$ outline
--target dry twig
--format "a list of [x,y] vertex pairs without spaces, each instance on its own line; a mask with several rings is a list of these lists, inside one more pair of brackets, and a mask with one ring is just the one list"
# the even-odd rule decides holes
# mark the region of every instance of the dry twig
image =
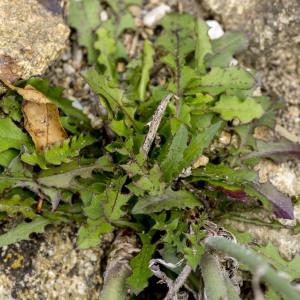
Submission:
[[169,291],[164,300],[183,300],[188,299],[188,294],[184,292],[179,292],[180,289],[185,283],[192,270],[192,268],[188,265],[185,266],[182,271],[178,276],[175,281],[174,281],[168,277],[165,273],[160,270],[159,264],[161,264],[170,269],[174,269],[180,265],[183,261],[182,259],[179,263],[175,264],[168,263],[161,259],[152,259],[149,264],[149,267],[152,272],[156,277],[160,278],[162,283],[165,283],[168,287]]
[[168,95],[164,97],[161,101],[154,114],[152,120],[150,124],[148,133],[146,137],[143,145],[142,148],[147,156],[149,152],[152,144],[154,140],[158,129],[162,119],[164,113],[169,102],[173,96],[172,94],[168,94]]

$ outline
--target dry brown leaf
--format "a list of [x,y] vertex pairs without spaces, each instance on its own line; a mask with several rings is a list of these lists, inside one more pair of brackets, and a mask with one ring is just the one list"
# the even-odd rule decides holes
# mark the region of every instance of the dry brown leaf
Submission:
[[4,80],[2,80],[5,85],[12,90],[16,91],[19,94],[24,98],[23,104],[24,124],[25,128],[31,136],[35,145],[37,151],[44,149],[51,145],[56,143],[60,143],[67,138],[67,134],[61,124],[59,114],[58,108],[43,94],[32,86],[31,85],[27,85],[23,88],[16,87]]
[[24,100],[23,105],[23,110],[25,122],[24,126],[31,136],[38,151],[46,148],[51,145],[56,143],[60,143],[66,139],[67,135],[60,122],[59,113],[58,108],[52,103],[41,104],[30,101]]
[[1,79],[2,82],[10,89],[15,91],[22,96],[25,100],[34,102],[35,103],[48,103],[52,104],[52,102],[43,94],[39,91],[34,88],[34,87],[30,85],[26,85],[25,88],[22,88],[16,87],[9,83],[8,81]]

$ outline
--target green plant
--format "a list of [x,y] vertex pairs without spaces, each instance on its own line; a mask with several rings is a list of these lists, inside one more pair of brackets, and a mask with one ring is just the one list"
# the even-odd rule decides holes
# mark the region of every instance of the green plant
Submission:
[[[60,145],[53,145],[42,151],[36,151],[30,137],[22,131],[22,119],[16,111],[21,111],[21,100],[12,92],[5,96],[1,106],[5,118],[0,119],[0,136],[6,139],[0,150],[0,163],[3,167],[0,177],[2,219],[21,214],[26,220],[31,219],[31,223],[21,223],[14,229],[0,237],[0,246],[27,238],[31,232],[40,231],[48,224],[76,221],[80,226],[77,247],[86,248],[99,245],[103,234],[123,228],[139,237],[142,249],[136,256],[123,258],[126,266],[119,275],[107,274],[104,292],[106,299],[120,299],[126,297],[127,286],[131,291],[131,296],[137,295],[147,287],[149,278],[155,275],[167,284],[169,291],[166,299],[176,299],[183,286],[194,295],[206,294],[209,299],[240,299],[215,249],[241,260],[256,276],[258,258],[237,245],[211,235],[220,235],[218,228],[209,228],[210,221],[216,221],[218,216],[234,210],[252,210],[262,206],[279,217],[293,219],[292,201],[269,184],[259,185],[257,175],[251,168],[261,157],[274,158],[299,156],[299,146],[280,141],[280,151],[276,151],[268,144],[255,140],[252,134],[256,126],[274,126],[274,111],[277,105],[266,97],[252,95],[257,84],[255,73],[240,67],[229,66],[232,56],[247,45],[242,34],[229,33],[212,42],[208,36],[206,23],[187,14],[170,13],[160,23],[162,31],[153,41],[145,40],[141,52],[129,62],[128,55],[121,41],[123,31],[138,32],[126,7],[136,1],[122,1],[122,10],[117,11],[115,1],[106,1],[111,8],[113,17],[102,23],[98,20],[80,30],[77,22],[82,18],[80,5],[71,0],[70,24],[79,30],[80,43],[88,48],[89,61],[98,65],[84,72],[84,77],[107,111],[105,138],[90,126],[86,116],[72,106],[70,101],[61,97],[61,90],[49,87],[45,81],[36,79],[27,81],[61,109],[65,122],[61,122],[71,137]],[[296,299],[298,292],[286,281],[278,288],[278,275],[269,266],[260,277],[286,299]],[[116,70],[119,61],[127,61],[126,71],[122,74]],[[44,200],[42,211],[36,212],[36,198]],[[92,13],[93,6],[84,5],[90,1],[81,1],[85,11]],[[233,139],[224,145],[221,138],[225,135]],[[7,139],[7,125],[15,134]],[[18,110],[10,110],[12,104],[18,106]],[[91,1],[99,11],[98,1]],[[93,31],[101,23],[94,36]],[[214,292],[212,285],[219,287]]]

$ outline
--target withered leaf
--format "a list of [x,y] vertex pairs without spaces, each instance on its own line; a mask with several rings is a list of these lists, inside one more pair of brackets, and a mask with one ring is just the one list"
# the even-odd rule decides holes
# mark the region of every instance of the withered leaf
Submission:
[[55,104],[50,101],[46,96],[32,86],[31,85],[27,85],[23,88],[16,87],[6,81],[2,80],[6,86],[20,94],[24,99],[23,103],[24,125],[25,128],[31,136],[34,143],[37,151],[44,149],[51,145],[56,143],[60,143],[67,138],[67,134],[61,124],[58,109]]
[[26,85],[25,88],[16,87],[7,81],[3,79],[0,80],[10,89],[17,92],[19,94],[24,98],[24,100],[30,101],[36,103],[46,104],[47,103],[52,104],[52,102],[43,94],[39,91],[34,88],[34,87],[30,85]]

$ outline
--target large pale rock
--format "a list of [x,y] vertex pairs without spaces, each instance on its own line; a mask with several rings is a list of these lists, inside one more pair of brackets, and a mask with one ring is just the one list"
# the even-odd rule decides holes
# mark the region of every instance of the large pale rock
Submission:
[[61,14],[58,0],[0,0],[0,77],[10,81],[14,81],[18,79],[26,79],[34,75],[41,75],[46,69],[58,56],[65,47],[65,44],[69,34],[69,29],[64,23]]

